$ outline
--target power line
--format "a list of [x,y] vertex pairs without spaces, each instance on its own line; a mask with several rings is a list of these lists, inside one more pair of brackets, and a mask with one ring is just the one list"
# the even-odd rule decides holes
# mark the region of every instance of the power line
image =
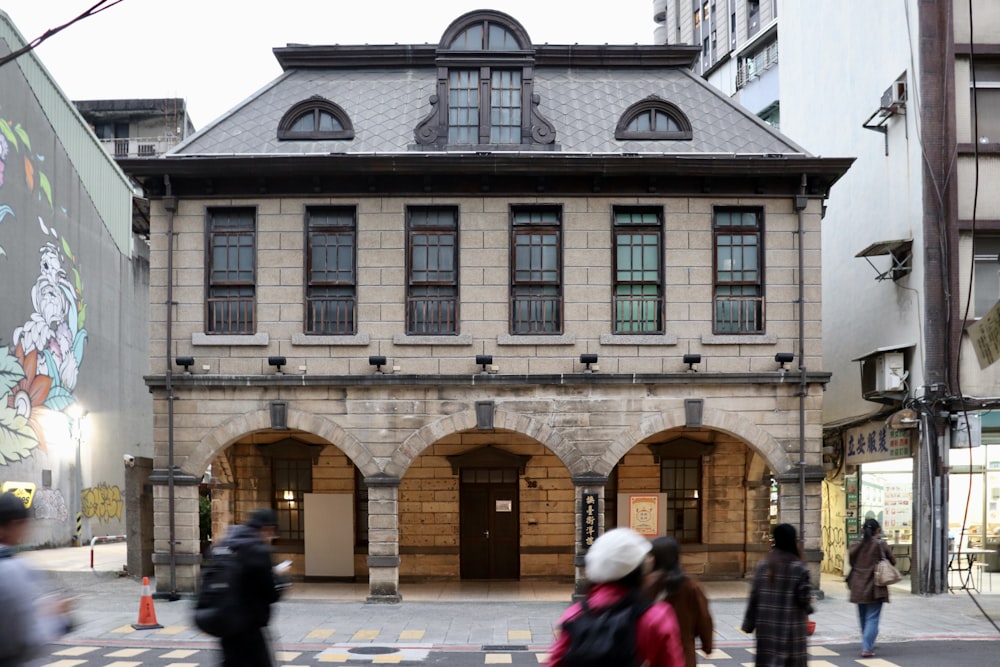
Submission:
[[33,50],[42,43],[51,37],[68,27],[88,17],[93,16],[118,4],[124,0],[99,0],[96,4],[68,22],[59,26],[50,29],[21,48],[0,59],[0,67],[15,60],[22,55]]

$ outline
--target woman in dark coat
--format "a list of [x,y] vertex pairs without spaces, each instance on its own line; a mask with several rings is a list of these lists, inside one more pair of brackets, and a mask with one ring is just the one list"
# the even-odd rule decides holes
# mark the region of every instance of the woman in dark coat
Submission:
[[863,539],[851,545],[849,552],[849,562],[851,569],[848,578],[850,594],[850,602],[858,605],[858,614],[862,638],[861,657],[874,657],[874,645],[878,632],[882,604],[890,600],[887,586],[878,586],[875,582],[875,568],[882,559],[887,558],[894,566],[896,561],[890,550],[881,538],[881,527],[875,518],[868,518],[863,525]]
[[652,543],[653,570],[647,577],[648,590],[655,600],[663,599],[673,607],[679,623],[686,662],[684,667],[696,667],[696,637],[700,642],[702,650],[706,655],[712,653],[714,628],[707,597],[698,581],[685,573],[680,564],[679,546],[675,538],[667,536],[654,539]]
[[801,556],[795,528],[789,524],[776,525],[773,533],[774,545],[766,558],[758,565],[754,577],[749,600],[742,625],[743,632],[756,632],[756,667],[806,667],[808,662],[807,645],[807,615],[812,612],[812,590],[809,571]]

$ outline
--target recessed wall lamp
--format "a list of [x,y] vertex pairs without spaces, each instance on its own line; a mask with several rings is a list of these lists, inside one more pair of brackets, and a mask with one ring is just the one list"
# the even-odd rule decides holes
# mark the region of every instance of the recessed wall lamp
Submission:
[[175,361],[176,365],[183,367],[185,374],[190,374],[190,368],[194,365],[195,361],[193,357],[187,356],[182,357],[176,357]]
[[774,359],[779,365],[780,370],[787,370],[784,364],[790,363],[794,361],[794,354],[790,352],[780,352],[775,355]]
[[599,366],[597,364],[599,355],[591,353],[580,354],[579,361],[587,367],[584,370],[585,373],[591,373],[599,370]]
[[369,356],[368,361],[370,365],[376,367],[375,372],[378,373],[383,373],[382,366],[386,365],[387,361],[386,356]]
[[288,362],[284,356],[268,356],[268,364],[275,367],[278,374],[282,374],[282,367]]
[[693,368],[695,364],[700,364],[702,359],[700,354],[683,354],[683,362],[689,365],[688,371],[697,372],[697,369]]

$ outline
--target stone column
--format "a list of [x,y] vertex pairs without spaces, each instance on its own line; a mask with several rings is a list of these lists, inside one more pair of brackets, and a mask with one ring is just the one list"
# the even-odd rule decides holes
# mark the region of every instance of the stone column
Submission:
[[[605,532],[605,489],[608,480],[607,476],[591,473],[573,476],[572,480],[576,488],[575,537],[574,541],[575,549],[574,561],[575,573],[574,600],[582,599],[586,595],[585,561],[584,557],[589,545],[586,544],[589,526],[595,538]],[[584,494],[597,494],[597,507],[590,506],[586,503]]]
[[[173,477],[174,489],[173,513],[174,517],[174,551],[171,559],[170,538],[170,523],[169,478],[167,469],[154,469],[149,478],[153,491],[154,535],[154,552],[152,557],[156,583],[155,597],[175,599],[179,593],[193,594],[196,590],[201,565],[199,520],[198,487],[201,479],[175,468]],[[170,583],[173,577],[174,583],[173,590]]]
[[803,547],[804,558],[810,570],[810,578],[813,586],[817,591],[818,598],[823,596],[820,590],[821,565],[823,560],[821,515],[822,505],[822,482],[825,477],[825,471],[820,467],[806,467],[804,492],[800,493],[800,477],[797,471],[778,476],[779,514],[778,523],[788,523],[800,530],[800,510],[804,499],[804,523],[803,534],[798,535]]
[[399,531],[398,498],[399,478],[380,473],[364,479],[368,492],[369,554],[367,560],[369,575],[369,594],[366,601],[370,603],[399,603],[402,599],[399,590]]

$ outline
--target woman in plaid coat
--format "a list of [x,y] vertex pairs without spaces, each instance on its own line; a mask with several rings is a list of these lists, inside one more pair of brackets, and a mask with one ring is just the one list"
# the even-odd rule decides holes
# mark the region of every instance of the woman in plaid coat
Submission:
[[806,667],[808,662],[807,645],[807,615],[812,612],[812,590],[808,568],[801,558],[796,529],[789,524],[780,524],[774,528],[773,537],[774,545],[766,558],[758,565],[754,577],[749,600],[741,628],[746,633],[756,632],[756,654],[755,667]]

